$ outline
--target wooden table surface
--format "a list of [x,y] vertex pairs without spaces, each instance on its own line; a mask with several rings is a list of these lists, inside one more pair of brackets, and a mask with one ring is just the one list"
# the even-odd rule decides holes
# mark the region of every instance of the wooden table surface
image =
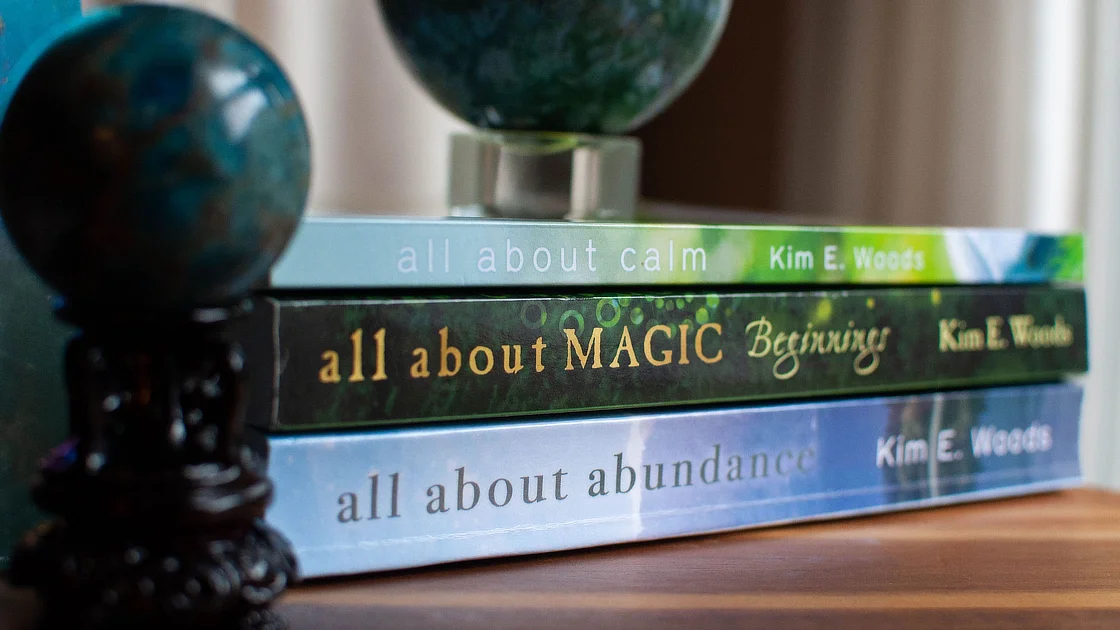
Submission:
[[[298,587],[280,605],[295,629],[336,630],[375,628],[597,628],[601,627],[692,628],[896,627],[901,628],[1120,628],[1120,495],[1088,489],[1033,497],[748,532],[395,573],[355,580],[322,581]],[[34,612],[33,598],[0,585],[0,628],[27,629]]]

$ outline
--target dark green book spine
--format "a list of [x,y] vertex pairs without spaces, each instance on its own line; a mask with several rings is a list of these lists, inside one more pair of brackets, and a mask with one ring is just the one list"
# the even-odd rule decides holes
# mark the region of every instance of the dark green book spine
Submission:
[[1086,370],[1086,308],[1081,288],[1029,286],[882,289],[820,292],[594,295],[489,298],[361,299],[263,299],[245,337],[272,356],[273,370],[257,369],[253,419],[279,431],[426,421],[502,417],[729,401],[748,401],[1043,381]]

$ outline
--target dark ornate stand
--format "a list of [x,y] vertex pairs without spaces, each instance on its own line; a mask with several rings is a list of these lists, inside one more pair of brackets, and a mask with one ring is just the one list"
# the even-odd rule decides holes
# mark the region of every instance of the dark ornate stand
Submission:
[[34,587],[41,598],[44,627],[72,629],[281,628],[287,624],[268,607],[296,577],[296,560],[286,540],[262,520],[273,493],[263,458],[245,445],[246,371],[251,361],[225,334],[226,326],[248,308],[246,297],[283,251],[303,212],[310,180],[309,138],[300,103],[282,70],[261,47],[230,25],[193,11],[158,5],[127,5],[69,24],[16,75],[0,131],[0,213],[18,251],[67,304],[59,315],[80,329],[65,353],[70,438],[50,455],[33,490],[34,502],[57,519],[30,533],[13,553],[10,574],[13,584]]
[[197,310],[180,319],[158,317],[112,320],[71,317],[85,331],[70,343],[65,360],[71,410],[71,440],[58,449],[46,463],[33,497],[41,508],[60,517],[33,534],[13,553],[12,583],[35,587],[44,597],[44,623],[53,628],[87,627],[278,628],[284,625],[266,609],[294,578],[295,561],[286,541],[262,521],[273,488],[265,475],[264,463],[242,441],[246,397],[243,353],[223,336],[224,325],[237,309]]

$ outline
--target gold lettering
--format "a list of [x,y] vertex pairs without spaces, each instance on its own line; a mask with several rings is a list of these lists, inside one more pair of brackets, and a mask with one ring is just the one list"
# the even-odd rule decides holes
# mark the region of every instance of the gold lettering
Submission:
[[[746,334],[750,335],[752,328],[756,329],[754,342],[748,352],[748,356],[755,358],[759,358],[768,355],[772,347],[772,342],[769,336],[772,331],[772,326],[764,316],[758,320],[752,321],[745,329]],[[760,350],[760,344],[765,344],[761,347],[764,348]]]
[[353,383],[363,381],[364,377],[362,373],[362,345],[363,329],[359,328],[351,335],[350,339],[352,342],[352,372],[348,380]]
[[327,363],[319,370],[319,379],[321,383],[339,383],[341,380],[339,369],[339,356],[337,352],[333,351],[326,351],[322,353],[321,358]]
[[952,351],[953,352],[957,351],[957,341],[953,334],[957,326],[957,319],[948,320],[943,319],[939,321],[939,351],[942,352]]
[[883,327],[880,331],[878,348],[877,349],[878,352],[882,352],[886,350],[887,346],[887,338],[892,330],[890,327]]
[[780,332],[774,337],[772,350],[775,356],[782,354],[782,346],[789,341],[787,334],[784,332]]
[[371,381],[382,381],[387,379],[385,360],[385,346],[386,330],[382,327],[374,336],[376,352],[376,368],[375,372],[371,377]]
[[873,350],[877,348],[878,343],[878,338],[880,331],[876,328],[872,328],[868,330],[867,343],[867,347]]
[[852,347],[861,351],[865,349],[867,344],[866,340],[867,330],[857,329],[852,331]]
[[628,367],[635,367],[639,365],[632,346],[632,342],[628,327],[624,325],[622,337],[613,360],[610,364],[610,368],[616,368],[620,366],[619,359],[623,351],[627,352],[629,359],[629,363]]
[[[447,327],[442,327],[439,332],[440,340],[440,368],[437,374],[440,377],[448,377],[456,375],[461,368],[462,360],[461,352],[458,348],[448,345],[449,332]],[[454,364],[454,368],[449,367],[448,362],[449,358],[453,359]]]
[[586,353],[582,347],[574,329],[564,329],[567,341],[567,362],[565,370],[573,370],[574,366],[572,358],[573,346],[579,359],[581,368],[586,368],[587,359],[594,353],[594,358],[592,362],[592,369],[602,368],[600,352],[600,343],[602,327],[595,327],[589,341]]
[[720,324],[712,323],[706,323],[697,330],[695,341],[695,352],[699,359],[707,364],[712,364],[720,361],[723,357],[722,350],[719,350],[714,357],[709,357],[705,355],[703,348],[703,335],[709,329],[714,331],[717,336],[722,335],[722,328]]
[[773,356],[772,376],[779,380],[788,380],[799,373],[801,362],[800,357],[808,353],[823,355],[857,353],[853,366],[856,373],[865,376],[875,371],[881,362],[880,353],[886,349],[891,328],[887,327],[861,330],[855,328],[855,322],[849,321],[846,329],[826,330],[816,330],[812,323],[807,323],[802,331],[779,331],[763,316],[747,325],[746,330],[749,356],[755,358]]
[[[477,346],[471,352],[468,359],[469,368],[475,375],[483,375],[487,374],[492,370],[494,363],[494,359],[492,351],[487,346]],[[480,353],[486,358],[485,368],[477,366],[477,358]]]
[[799,354],[803,355],[810,350],[810,342],[812,338],[812,330],[813,326],[810,322],[806,327],[806,329],[802,335]]
[[1016,315],[1009,318],[1012,331],[1012,338],[1016,347],[1022,347],[1028,345],[1030,341],[1030,334],[1034,321],[1034,317],[1030,315]]
[[[647,360],[652,366],[661,366],[666,365],[672,361],[672,353],[668,350],[661,351],[661,359],[655,359],[653,355],[652,342],[652,337],[655,332],[661,332],[668,338],[671,334],[671,329],[666,325],[655,325],[648,330],[644,338],[644,353]],[[682,348],[683,346],[683,333],[682,335]],[[687,364],[687,360],[681,362]]]
[[430,377],[430,373],[428,361],[428,352],[425,348],[419,347],[412,351],[412,356],[417,357],[417,361],[413,363],[410,369],[410,374],[411,378],[426,378]]
[[[853,363],[853,368],[856,374],[860,376],[866,376],[871,374],[876,371],[880,363],[880,357],[879,352],[885,348],[885,340],[886,334],[890,332],[890,328],[884,328],[882,332],[878,329],[873,328],[868,331],[868,342],[857,355]],[[876,337],[880,337],[882,343],[877,346],[875,342]],[[870,363],[864,364],[865,360],[870,357],[871,359]]]
[[[688,356],[688,347],[687,340],[688,338],[689,324],[679,324],[680,338],[680,359],[678,363],[681,365],[686,365],[690,364]],[[647,349],[647,359],[649,358],[649,352]],[[647,342],[647,347],[648,349],[648,340]]]
[[852,347],[852,329],[855,325],[853,321],[849,321],[848,324],[849,329],[845,331],[843,337],[842,346],[840,352],[845,353],[849,352]]
[[534,344],[531,346],[535,352],[535,372],[538,373],[544,370],[542,355],[543,351],[547,346],[543,341],[543,337],[538,337]]
[[987,347],[991,350],[1000,350],[1006,347],[1006,343],[1001,336],[1001,329],[1003,322],[1002,317],[996,316],[986,317],[987,333]]
[[[788,380],[798,373],[800,365],[800,359],[792,348],[784,354],[780,356],[774,364],[772,371],[773,376],[779,380]],[[782,367],[788,360],[791,364],[788,370],[782,371]]]
[[841,341],[842,337],[840,331],[830,330],[827,333],[827,341],[821,353],[838,353],[842,352],[841,348]]
[[1013,342],[1016,348],[1034,348],[1067,347],[1073,344],[1073,329],[1067,324],[1062,316],[1056,316],[1052,326],[1042,325],[1036,325],[1034,316],[1028,315],[1014,315],[1009,318]]
[[823,354],[824,333],[820,331],[810,331],[807,336],[809,339],[809,348],[808,350],[810,353],[815,352]]
[[513,345],[514,353],[514,359],[511,365],[510,345],[502,345],[503,356],[504,360],[504,370],[506,374],[515,374],[523,369],[522,359],[521,344]]

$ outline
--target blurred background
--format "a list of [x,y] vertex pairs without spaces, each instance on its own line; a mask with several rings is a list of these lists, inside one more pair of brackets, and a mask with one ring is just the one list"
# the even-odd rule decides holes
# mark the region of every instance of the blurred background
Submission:
[[[913,225],[999,226],[1086,231],[1092,350],[1082,445],[1085,474],[1091,482],[1120,487],[1120,331],[1120,186],[1120,0],[737,0],[715,55],[690,89],[667,111],[636,132],[644,144],[642,197],[691,208],[698,218],[764,211],[778,220]],[[372,0],[178,0],[236,22],[259,38],[287,66],[309,113],[315,151],[312,213],[444,214],[449,132],[465,128],[424,95],[395,57]],[[120,2],[87,0],[88,7]]]

